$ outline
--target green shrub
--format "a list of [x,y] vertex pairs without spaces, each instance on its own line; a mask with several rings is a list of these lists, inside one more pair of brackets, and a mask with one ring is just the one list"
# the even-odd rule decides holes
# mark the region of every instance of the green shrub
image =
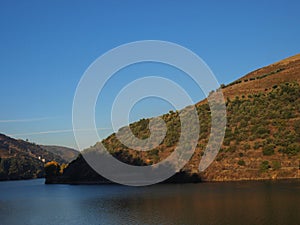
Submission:
[[237,149],[236,145],[232,145],[231,147],[230,145],[228,149],[227,147],[227,152],[232,152],[232,153],[236,151]]
[[223,143],[225,146],[229,146],[230,144],[230,140],[226,138],[225,138],[223,142]]
[[218,154],[216,158],[216,161],[220,161],[226,156],[223,154]]
[[240,126],[238,127],[243,128],[247,127],[248,123],[246,120],[242,119],[240,122]]
[[260,170],[263,172],[267,171],[270,167],[269,162],[267,161],[263,161],[260,165]]
[[251,146],[249,146],[251,145],[247,143],[243,145],[243,149],[245,150],[249,150]]
[[273,155],[274,154],[274,150],[275,146],[273,144],[269,144],[263,147],[263,155],[268,156]]
[[262,148],[262,146],[261,142],[254,142],[254,146],[253,146],[255,150],[259,149],[261,146]]
[[289,155],[295,155],[299,153],[300,151],[300,145],[296,143],[291,143],[293,144],[289,144],[286,148],[282,148],[278,151]]
[[244,160],[239,160],[238,163],[238,165],[243,166],[245,166],[246,165]]
[[253,129],[254,133],[259,134],[257,135],[269,134],[270,133],[269,129],[265,128],[267,127],[260,126],[258,127],[256,127]]
[[294,128],[296,132],[296,133],[300,133],[300,120],[298,120],[294,122]]

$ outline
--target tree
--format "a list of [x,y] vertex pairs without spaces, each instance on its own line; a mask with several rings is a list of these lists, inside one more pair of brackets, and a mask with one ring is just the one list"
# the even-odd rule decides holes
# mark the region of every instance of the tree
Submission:
[[68,165],[64,163],[60,166],[60,172],[59,170],[60,174],[63,174],[64,170],[66,169]]
[[60,171],[60,166],[56,161],[53,161],[46,163],[44,167],[45,171],[45,174],[46,178],[49,177],[54,177],[59,175]]

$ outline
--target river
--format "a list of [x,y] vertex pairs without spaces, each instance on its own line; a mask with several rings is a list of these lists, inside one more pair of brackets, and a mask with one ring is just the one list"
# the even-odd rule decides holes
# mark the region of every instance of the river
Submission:
[[15,225],[19,224],[26,225],[61,225],[140,224],[202,224],[209,225],[218,224],[222,225],[259,224],[281,225],[286,224],[300,224],[300,181],[287,181],[239,182],[215,183],[183,184],[165,184],[146,187],[131,187],[116,185],[44,185],[44,179],[22,181],[9,181],[0,183],[0,225]]

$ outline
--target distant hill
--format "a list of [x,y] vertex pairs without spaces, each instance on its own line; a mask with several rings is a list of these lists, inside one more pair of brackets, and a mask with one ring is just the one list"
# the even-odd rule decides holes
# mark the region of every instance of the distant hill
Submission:
[[[204,153],[210,132],[210,109],[206,99],[196,104],[201,129],[200,136],[196,150],[189,162],[181,171],[184,176],[183,180],[190,180],[185,178],[199,177],[198,180],[213,181],[276,179],[300,178],[300,68],[300,54],[294,56],[254,71],[227,85],[220,85],[226,100],[227,118],[227,126],[224,141],[219,153],[212,164],[203,172],[198,172],[198,165]],[[157,163],[172,153],[179,139],[180,125],[178,112],[171,112],[160,117],[166,122],[168,130],[165,138],[161,144],[153,150],[146,152],[132,150],[121,144],[114,133],[102,141],[110,153],[123,162],[134,165],[148,165]],[[97,175],[87,164],[81,155],[66,168],[62,176],[46,180],[50,183],[73,183],[96,182],[104,179]],[[138,138],[145,138],[149,136],[148,119],[143,119],[128,126]],[[92,149],[97,148],[97,143]]]
[[30,143],[19,139],[17,140],[0,133],[0,180],[6,180],[27,179],[44,177],[44,163],[51,161],[56,161],[60,163],[60,164],[67,163],[67,161],[58,155],[46,150],[40,146],[33,143]]
[[59,146],[58,146],[40,145],[41,148],[46,150],[47,151],[59,156],[68,162],[68,163],[75,159],[76,159],[79,154],[79,151],[76,150],[71,148]]

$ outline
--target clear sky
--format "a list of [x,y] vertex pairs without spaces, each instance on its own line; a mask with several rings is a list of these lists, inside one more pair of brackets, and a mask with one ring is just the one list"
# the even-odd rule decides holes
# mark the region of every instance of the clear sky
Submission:
[[[253,70],[300,52],[300,26],[299,1],[178,1],[171,0],[135,1],[114,0],[96,1],[62,1],[58,0],[44,1],[17,1],[1,0],[0,5],[0,61],[1,89],[0,132],[18,138],[26,139],[41,144],[52,144],[76,147],[72,131],[72,102],[77,85],[86,68],[98,57],[113,48],[129,42],[141,40],[163,40],[177,43],[188,48],[200,56],[210,67],[220,83],[228,83]],[[96,106],[96,118],[99,135],[103,138],[111,133],[109,108],[116,93],[127,83],[146,73],[170,77],[188,90],[195,103],[203,98],[200,91],[178,71],[164,66],[147,64],[130,68],[126,68],[110,80],[110,85],[103,94],[104,101]],[[172,105],[157,99],[145,99],[132,110],[131,121],[168,112]]]

